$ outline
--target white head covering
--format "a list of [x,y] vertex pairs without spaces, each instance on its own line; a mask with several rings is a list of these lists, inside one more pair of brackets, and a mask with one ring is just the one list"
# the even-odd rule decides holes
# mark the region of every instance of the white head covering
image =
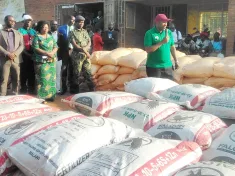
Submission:
[[31,16],[29,15],[24,15],[23,18],[23,20],[33,20]]

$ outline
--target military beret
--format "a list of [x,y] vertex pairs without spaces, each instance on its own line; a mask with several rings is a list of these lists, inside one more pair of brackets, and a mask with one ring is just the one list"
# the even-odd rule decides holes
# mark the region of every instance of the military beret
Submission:
[[85,18],[83,16],[79,15],[77,17],[76,15],[75,22],[84,21],[85,21]]

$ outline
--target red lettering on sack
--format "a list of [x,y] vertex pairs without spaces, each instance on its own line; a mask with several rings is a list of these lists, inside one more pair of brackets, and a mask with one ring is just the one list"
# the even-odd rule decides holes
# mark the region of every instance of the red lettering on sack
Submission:
[[27,100],[34,99],[34,97],[29,96],[25,95],[23,96],[18,96],[14,97],[16,96],[9,98],[6,97],[6,99],[0,100],[0,104],[11,103],[13,103]]
[[[183,158],[188,154],[193,151],[195,151],[198,149],[198,145],[194,143],[190,142],[182,142],[179,144],[174,148],[169,149],[156,156],[150,160],[146,163],[131,174],[129,175],[132,176],[144,176],[153,175],[151,176],[157,175],[161,173],[173,164],[179,160]],[[198,162],[200,158],[197,158],[197,160]]]
[[146,125],[145,125],[143,130],[146,131],[148,130],[157,124],[158,121],[159,123],[159,120],[163,120],[174,113],[181,108],[177,107],[168,107],[168,108],[155,115],[152,119],[149,119],[151,120],[147,122]]
[[216,133],[218,131],[222,128],[227,128],[227,126],[221,119],[217,118],[210,123],[206,124],[206,126],[211,133],[212,134]]
[[121,96],[119,97],[113,97],[109,98],[100,104],[99,105],[96,110],[98,112],[101,114],[104,114],[107,110],[117,107],[115,106],[111,106],[115,104],[120,104],[120,102],[125,102],[126,105],[126,102],[134,103],[135,102],[140,101],[144,99],[143,97],[135,96]]
[[[195,136],[194,141],[200,145],[200,146],[207,145],[210,140],[212,140],[212,135],[218,131],[222,128],[227,128],[227,125],[220,119],[216,117],[214,118],[216,119],[214,119],[210,122],[203,125],[198,131]],[[204,149],[206,149],[205,147]]]
[[29,117],[33,115],[39,115],[46,112],[56,111],[60,110],[59,109],[52,107],[44,107],[40,108],[28,109],[19,111],[11,112],[3,114],[0,115],[0,123],[2,123],[13,120],[13,119],[17,119]]
[[208,91],[207,91],[197,95],[191,102],[190,104],[193,108],[194,107],[199,103],[201,103],[202,104],[205,99],[214,94],[220,91],[216,90],[210,90]]

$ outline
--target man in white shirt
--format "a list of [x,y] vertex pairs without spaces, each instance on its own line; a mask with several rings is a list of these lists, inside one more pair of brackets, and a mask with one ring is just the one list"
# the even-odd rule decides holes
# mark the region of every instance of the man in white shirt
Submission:
[[172,33],[174,40],[175,46],[176,48],[180,47],[180,44],[182,40],[182,36],[181,32],[177,30],[174,23],[170,23],[169,28],[172,32]]

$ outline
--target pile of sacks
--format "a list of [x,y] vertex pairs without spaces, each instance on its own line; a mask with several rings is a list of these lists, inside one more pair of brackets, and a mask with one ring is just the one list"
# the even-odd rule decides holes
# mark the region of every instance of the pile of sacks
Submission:
[[96,90],[119,90],[123,91],[124,89],[124,83],[136,78],[146,77],[146,73],[142,75],[135,70],[139,67],[140,67],[145,64],[147,56],[147,53],[141,49],[133,48],[117,48],[117,49],[110,51],[102,51],[94,52],[91,57],[92,69],[92,73],[96,86]]
[[[35,115],[37,111],[25,111],[25,119],[21,118],[11,124],[5,124],[0,129],[0,175],[6,175],[10,173],[15,176],[46,175],[60,176],[65,175],[71,176],[82,175],[95,176],[99,175],[110,176],[116,175],[121,176],[129,176],[152,175],[156,176],[165,175],[169,176],[208,175],[234,175],[235,160],[234,149],[234,125],[228,128],[222,119],[235,119],[235,112],[233,102],[235,95],[235,89],[231,88],[221,91],[212,87],[198,84],[187,84],[181,85],[170,80],[158,78],[142,78],[125,83],[125,92],[117,91],[103,91],[82,93],[70,96],[61,101],[67,104],[79,113],[68,111],[60,111],[52,109],[46,113],[40,113]],[[20,109],[29,108],[27,104],[42,105],[41,100],[31,97],[14,96],[12,97],[0,97],[0,108],[4,109],[8,106],[12,106],[11,113],[0,111],[1,120],[8,119],[17,119],[17,114],[22,114],[16,107],[22,105]]]
[[226,87],[234,87],[235,85],[235,57],[226,57],[222,59],[215,57],[211,57],[201,58],[200,56],[196,55],[190,55],[179,58],[178,58],[180,67],[174,74],[176,79],[178,83],[185,84],[202,84],[217,88],[218,89],[222,89]]
[[[87,116],[70,111],[60,111],[53,109],[40,113],[36,110],[38,105],[44,106],[39,99],[27,96],[15,96],[11,97],[0,97],[1,102],[0,106],[3,110],[8,106],[13,108],[10,113],[19,114],[21,111],[15,107],[22,105],[20,109],[29,112],[19,118],[4,111],[0,111],[1,117],[20,120],[11,124],[5,124],[0,129],[0,175],[28,176],[33,175],[37,176],[46,175],[70,175],[70,176],[87,174],[94,176],[98,174],[105,175],[118,175],[122,176],[131,175],[139,175],[143,173],[151,173],[154,175],[172,175],[192,162],[197,162],[201,156],[202,152],[200,147],[197,143],[189,141],[180,141],[165,139],[159,139],[152,137],[147,133],[140,129],[133,128],[120,121],[113,118],[107,118],[100,116]],[[107,114],[108,111],[114,108],[142,101],[144,98],[136,94],[121,92],[111,92],[107,93],[101,92],[93,92],[70,96],[66,100],[76,105],[86,101],[86,104],[81,108],[90,107],[86,110],[94,109],[101,114]],[[27,111],[30,104],[34,106],[35,111]],[[79,99],[79,96],[84,96],[88,99],[83,98]],[[174,105],[177,111],[178,106]],[[94,100],[91,102],[86,100]]]
[[[235,158],[233,150],[235,146],[234,141],[234,125],[228,128],[223,119],[235,119],[235,109],[233,102],[235,95],[235,89],[231,88],[221,91],[215,88],[209,86],[197,84],[186,84],[180,85],[175,82],[166,79],[156,78],[144,78],[133,80],[125,84],[125,92],[95,92],[79,94],[68,97],[63,101],[67,103],[72,107],[89,116],[96,114],[111,119],[117,120],[135,129],[141,129],[152,137],[137,137],[100,149],[80,166],[71,171],[70,175],[78,175],[91,172],[92,176],[101,172],[102,174],[107,175],[114,172],[120,175],[141,175],[145,174],[160,175],[176,175],[180,176],[197,175],[233,175],[235,166]],[[179,169],[182,163],[186,162],[187,151],[188,147],[181,146],[185,141],[190,142],[190,148],[194,151],[193,156],[194,160],[186,167]],[[136,160],[125,167],[122,164],[126,163],[127,158],[122,156],[127,151],[132,157],[137,156],[141,160]],[[172,139],[181,143],[176,144],[179,150],[169,149],[172,144]],[[128,146],[129,150],[120,146]],[[151,145],[156,147],[151,149]],[[118,161],[119,166],[115,165]],[[137,170],[132,168],[138,168]]]
[[[125,82],[129,82],[129,81],[147,77],[146,70],[146,66],[147,54],[144,50],[137,48],[118,48],[112,51],[102,51],[94,52],[91,57],[92,69],[93,80],[96,85],[96,90],[98,91],[113,90],[124,91],[124,86]],[[180,51],[176,51],[176,57],[179,58],[186,55]],[[173,61],[173,56],[172,59]]]

